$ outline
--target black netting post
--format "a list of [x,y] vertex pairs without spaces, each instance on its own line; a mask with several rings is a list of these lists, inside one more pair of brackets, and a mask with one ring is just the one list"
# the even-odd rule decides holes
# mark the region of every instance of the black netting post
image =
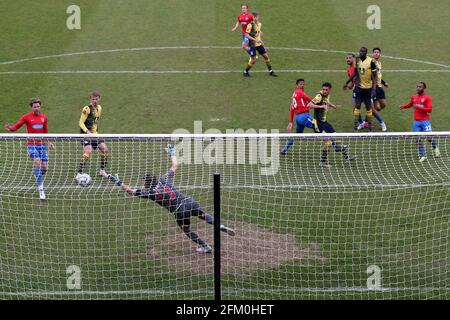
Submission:
[[214,285],[215,301],[218,302],[221,300],[221,253],[220,251],[221,247],[220,224],[220,210],[221,206],[220,191],[220,174],[215,172],[214,177]]

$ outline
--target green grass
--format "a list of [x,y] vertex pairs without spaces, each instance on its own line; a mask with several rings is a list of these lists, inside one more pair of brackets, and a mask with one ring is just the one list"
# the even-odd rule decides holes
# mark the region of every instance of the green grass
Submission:
[[[101,133],[171,133],[181,127],[193,133],[194,121],[202,121],[202,129],[276,129],[283,133],[287,125],[291,93],[297,78],[306,78],[306,92],[312,96],[326,80],[333,84],[332,101],[344,106],[329,113],[329,120],[339,132],[350,132],[353,126],[350,93],[340,90],[346,79],[344,52],[355,52],[362,46],[383,48],[383,55],[435,63],[431,64],[383,57],[384,76],[391,86],[387,91],[388,106],[382,113],[390,131],[412,131],[412,110],[402,111],[397,108],[408,101],[418,80],[426,82],[433,100],[432,126],[434,131],[448,131],[448,73],[450,62],[447,36],[449,3],[444,0],[433,1],[433,5],[420,1],[378,1],[382,14],[382,30],[368,30],[366,8],[372,1],[249,1],[250,7],[261,14],[264,36],[275,70],[316,70],[312,72],[279,72],[279,78],[269,78],[260,58],[250,79],[243,79],[239,71],[245,67],[247,57],[240,48],[240,34],[231,32],[241,1],[179,0],[133,1],[133,5],[115,1],[78,1],[82,15],[82,30],[66,30],[66,9],[72,1],[5,1],[0,4],[2,36],[0,42],[1,123],[12,123],[29,110],[27,104],[29,97],[40,96],[44,103],[43,110],[49,118],[50,132],[77,133],[79,115],[90,91],[99,90],[102,95],[103,115],[99,127]],[[294,235],[298,245],[317,244],[325,260],[288,261],[277,267],[248,273],[224,274],[223,290],[225,299],[448,299],[448,214],[450,210],[448,141],[441,141],[442,156],[418,167],[415,141],[407,140],[402,142],[390,141],[376,145],[357,141],[349,141],[359,161],[349,168],[335,155],[330,155],[333,165],[328,174],[317,167],[321,143],[298,143],[290,154],[280,160],[280,169],[277,175],[266,177],[259,175],[259,165],[182,165],[175,181],[182,186],[212,186],[211,173],[218,169],[222,172],[225,187],[223,194],[224,219],[230,224],[242,222],[267,230]],[[81,151],[78,142],[59,142],[56,150],[50,153],[51,169],[46,178],[49,201],[43,204],[36,199],[34,180],[23,144],[2,141],[0,145],[0,279],[0,298],[92,298],[213,299],[211,273],[195,274],[186,270],[175,272],[167,256],[155,260],[146,253],[153,242],[177,231],[172,216],[156,205],[110,189],[110,183],[95,178],[91,189],[69,188]],[[125,181],[137,184],[137,177],[148,170],[164,173],[167,165],[161,146],[111,141],[110,171],[118,172]],[[344,288],[366,288],[367,267],[374,263],[382,269],[382,286],[394,290],[381,292],[348,291]],[[65,295],[68,265],[79,265],[82,269],[82,294]],[[188,192],[212,212],[212,193],[210,189],[188,188]],[[97,73],[42,74],[49,71],[131,71],[126,74]],[[238,71],[230,73],[130,73],[144,71]],[[392,185],[404,181],[404,187],[362,188],[355,186],[364,182],[369,185]],[[91,53],[44,58],[12,63],[4,62],[79,52]],[[54,292],[41,295],[5,295],[36,291]],[[389,70],[431,70],[447,72],[394,72]],[[93,160],[87,171],[94,177],[96,166]],[[302,51],[295,48],[332,50],[328,52]],[[262,189],[248,188],[248,184],[266,187]],[[91,52],[112,49],[122,49],[114,52]],[[285,185],[284,189],[270,189],[279,184]],[[344,70],[340,72],[321,72],[317,70]],[[166,249],[177,254],[177,246]],[[37,71],[33,74],[6,73]]]

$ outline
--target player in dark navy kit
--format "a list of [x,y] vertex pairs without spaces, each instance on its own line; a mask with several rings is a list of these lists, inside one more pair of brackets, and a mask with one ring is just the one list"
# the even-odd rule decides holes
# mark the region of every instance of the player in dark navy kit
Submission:
[[[173,185],[173,180],[175,172],[178,166],[174,147],[169,144],[165,151],[171,159],[172,165],[165,176],[159,177],[151,174],[147,174],[142,177],[144,184],[144,188],[133,188],[121,182],[117,175],[109,175],[109,178],[118,186],[130,194],[139,197],[151,200],[173,213],[178,224],[188,238],[199,245],[196,252],[203,253],[211,253],[213,248],[208,244],[195,233],[190,230],[191,217],[196,216],[212,225],[215,219],[203,209],[198,202],[191,197],[184,194],[176,190]],[[220,230],[233,237],[236,231],[221,224]]]

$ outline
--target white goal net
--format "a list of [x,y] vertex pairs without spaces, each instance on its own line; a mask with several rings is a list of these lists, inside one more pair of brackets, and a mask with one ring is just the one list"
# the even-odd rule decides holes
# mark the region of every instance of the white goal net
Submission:
[[[281,135],[97,135],[110,149],[104,171],[117,176],[116,180],[98,175],[102,159],[97,148],[82,168],[93,180],[83,187],[74,179],[83,157],[82,135],[45,135],[57,148],[47,150],[49,159],[47,173],[34,169],[37,160],[31,159],[27,145],[30,135],[0,134],[0,299],[214,299],[213,254],[197,251],[213,243],[213,228],[208,218],[195,216],[204,213],[213,214],[213,173],[221,174],[221,223],[235,231],[235,236],[223,231],[221,251],[222,298],[227,299],[449,299],[450,132],[425,134],[399,133],[383,134]],[[166,177],[163,200],[176,201],[175,189],[190,198],[170,212],[158,202],[148,198],[140,178],[154,176],[157,181],[166,175],[173,164],[165,149],[168,144],[173,144],[178,165],[173,178]],[[175,218],[181,214],[190,224],[189,235],[181,229]],[[420,163],[417,139],[422,141],[427,158]],[[289,138],[295,142],[286,154],[279,153]],[[37,184],[42,179],[46,198],[41,201]],[[127,185],[141,193],[133,195],[123,190]]]

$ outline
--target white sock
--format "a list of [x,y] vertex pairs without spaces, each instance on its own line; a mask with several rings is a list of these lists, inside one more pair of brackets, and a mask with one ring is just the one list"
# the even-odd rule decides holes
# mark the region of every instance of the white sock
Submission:
[[43,192],[44,191],[44,187],[42,183],[41,185],[38,185],[38,188],[39,192]]

